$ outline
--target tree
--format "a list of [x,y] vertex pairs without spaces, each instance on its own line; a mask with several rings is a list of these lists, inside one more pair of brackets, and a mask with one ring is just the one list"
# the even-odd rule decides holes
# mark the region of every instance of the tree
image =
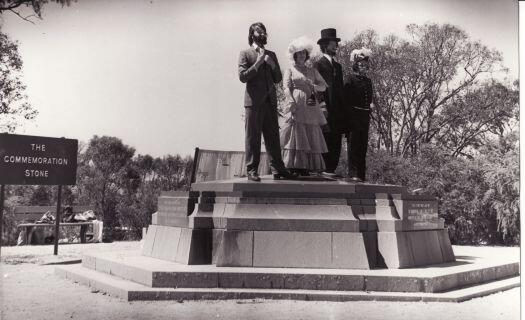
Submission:
[[131,174],[128,166],[134,154],[135,149],[124,144],[119,138],[105,136],[99,137],[95,135],[90,141],[84,156],[80,160],[78,185],[83,188],[82,194],[83,200],[88,202],[95,201],[97,212],[101,213],[104,223],[104,241],[112,241],[112,233],[115,223],[118,202],[123,192],[123,180],[130,178]]
[[25,93],[26,87],[21,80],[22,60],[18,51],[18,44],[10,40],[9,37],[0,31],[0,132],[13,132],[25,121],[34,119],[38,113],[28,101]]
[[509,88],[495,80],[491,80],[478,87],[467,89],[464,94],[452,98],[450,103],[446,104],[443,108],[441,114],[436,115],[436,128],[434,137],[439,144],[448,150],[452,156],[457,156],[463,154],[467,154],[465,151],[469,146],[477,149],[484,144],[488,143],[488,137],[503,135],[506,131],[510,130],[517,111],[519,108],[519,93],[516,89]]
[[350,54],[352,50],[364,46],[371,48],[374,53],[371,75],[375,88],[375,107],[372,114],[372,125],[374,129],[375,147],[387,149],[392,155],[415,156],[423,144],[433,142],[442,130],[443,123],[452,123],[455,116],[442,111],[458,101],[460,97],[477,86],[480,79],[494,71],[501,70],[498,66],[502,60],[501,55],[498,51],[489,49],[481,43],[472,41],[464,31],[455,26],[447,24],[430,24],[418,25],[412,24],[407,26],[408,41],[393,35],[386,36],[380,43],[379,37],[372,29],[360,33],[353,40],[341,46],[340,58],[347,76],[351,69]]
[[[60,4],[63,6],[69,6],[72,0],[0,0],[0,14],[4,12],[11,12],[13,13],[22,19],[32,23],[34,22],[30,18],[34,17],[42,19],[42,9],[43,5],[52,2]],[[30,7],[34,14],[28,16],[24,16],[19,9],[23,7]]]
[[189,189],[193,161],[190,156],[183,159],[180,155],[168,155],[164,157],[155,159],[154,163],[155,173],[157,174],[161,190],[172,190]]

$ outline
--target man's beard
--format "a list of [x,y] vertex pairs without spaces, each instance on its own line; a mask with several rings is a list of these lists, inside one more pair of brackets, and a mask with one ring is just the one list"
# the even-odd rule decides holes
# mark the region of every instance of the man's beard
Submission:
[[262,36],[262,37],[260,36],[258,37],[254,37],[254,41],[259,45],[262,45],[263,46],[267,44],[267,37]]

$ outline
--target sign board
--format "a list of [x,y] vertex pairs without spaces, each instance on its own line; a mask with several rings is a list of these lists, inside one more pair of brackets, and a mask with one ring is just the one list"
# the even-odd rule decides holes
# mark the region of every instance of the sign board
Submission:
[[74,139],[56,138],[34,136],[7,134],[0,134],[0,184],[54,185],[72,185],[76,184],[77,159],[78,141]]

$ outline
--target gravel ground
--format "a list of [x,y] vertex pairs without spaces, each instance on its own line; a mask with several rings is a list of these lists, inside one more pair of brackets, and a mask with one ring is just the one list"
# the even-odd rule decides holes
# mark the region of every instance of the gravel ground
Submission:
[[119,242],[111,244],[64,245],[59,247],[59,257],[52,256],[53,246],[2,247],[2,263],[0,267],[1,282],[0,287],[0,319],[179,319],[350,319],[370,320],[375,319],[460,319],[493,320],[500,319],[511,320],[520,318],[520,287],[503,292],[459,303],[389,302],[315,302],[293,301],[244,300],[237,301],[163,302],[129,302],[99,293],[92,292],[89,288],[58,277],[53,274],[55,266],[48,264],[78,259],[83,252],[91,250],[120,250],[133,249],[139,246],[139,242]]

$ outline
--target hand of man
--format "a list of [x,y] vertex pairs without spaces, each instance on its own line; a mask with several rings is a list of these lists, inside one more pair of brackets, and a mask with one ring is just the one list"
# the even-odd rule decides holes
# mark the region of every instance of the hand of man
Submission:
[[256,67],[259,67],[265,60],[265,50],[261,48],[258,49],[258,55],[255,64]]
[[270,65],[271,68],[274,69],[276,65],[275,64],[275,63],[271,57],[267,55],[264,56],[264,61],[269,65]]

